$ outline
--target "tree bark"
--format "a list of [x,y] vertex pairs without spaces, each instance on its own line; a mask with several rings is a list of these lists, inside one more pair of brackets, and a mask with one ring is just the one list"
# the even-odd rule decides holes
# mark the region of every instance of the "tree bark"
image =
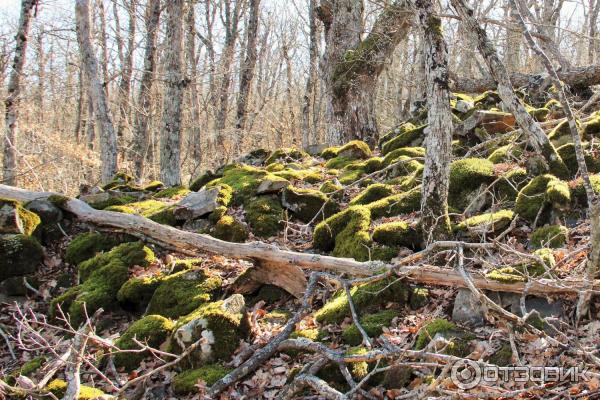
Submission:
[[528,137],[530,144],[541,157],[546,170],[553,168],[558,175],[568,175],[567,169],[543,130],[530,114],[515,93],[507,70],[500,60],[494,47],[489,39],[485,30],[481,28],[465,0],[450,0],[453,6],[464,23],[475,38],[477,47],[485,62],[493,78],[497,83],[498,93],[508,111],[513,114],[519,126]]
[[[105,94],[108,99],[109,96],[109,80],[110,82],[109,74],[108,39],[106,17],[106,12],[104,4],[104,0],[97,0],[97,4],[99,13],[100,23],[100,42],[102,57],[101,62],[103,85]],[[90,36],[93,36],[93,29],[90,25]],[[90,16],[91,20],[94,21],[93,15]]]
[[121,79],[119,85],[119,120],[117,132],[117,136],[120,142],[120,144],[124,149],[124,139],[130,126],[130,105],[131,83],[133,71],[133,64],[135,44],[136,26],[136,16],[137,0],[130,0],[127,9],[129,17],[129,21],[127,45],[127,51],[124,53],[122,65]]
[[163,116],[160,147],[160,176],[164,184],[168,186],[177,186],[181,184],[180,148],[181,144],[181,123],[183,104],[183,97],[184,89],[187,83],[184,74],[183,40],[184,0],[173,0],[167,2],[165,10],[167,15],[166,26],[166,42],[168,46],[165,52],[166,86],[163,105]]
[[28,37],[34,8],[37,6],[37,0],[22,0],[21,5],[21,11],[18,29],[15,39],[16,43],[15,48],[12,69],[7,90],[8,92],[5,101],[5,132],[3,144],[3,182],[9,185],[16,185],[17,179],[17,149],[18,117],[21,89],[21,81],[24,71],[28,41]]
[[46,78],[45,73],[46,66],[45,62],[46,62],[44,47],[44,42],[43,38],[44,32],[40,31],[36,36],[37,45],[36,48],[36,52],[38,65],[38,69],[37,73],[38,77],[37,87],[36,98],[37,107],[38,111],[37,115],[38,119],[38,123],[43,123],[45,120],[44,116],[45,114],[44,100],[45,92],[45,82]]
[[118,170],[117,157],[117,142],[111,115],[103,85],[99,78],[98,67],[98,63],[94,51],[90,31],[90,19],[89,0],[76,0],[75,5],[77,32],[77,37],[82,59],[90,84],[90,96],[93,106],[97,128],[99,128],[101,169],[101,178],[102,182],[106,183],[110,181]]
[[152,90],[153,82],[156,71],[156,66],[157,40],[161,10],[161,0],[149,0],[146,6],[145,17],[145,27],[146,31],[145,36],[144,63],[143,71],[138,96],[138,109],[135,115],[135,122],[133,144],[131,157],[134,163],[134,175],[138,181],[143,180],[145,169],[146,159],[150,142],[149,139],[149,127],[151,115],[152,101]]
[[196,46],[196,34],[195,3],[188,3],[188,11],[186,19],[187,30],[186,45],[186,58],[188,69],[188,77],[190,81],[189,94],[190,98],[191,116],[192,121],[190,132],[192,171],[192,176],[195,176],[196,171],[199,169],[202,160],[201,143],[200,104],[198,85]]
[[450,232],[450,223],[448,215],[448,197],[450,166],[452,155],[452,137],[453,127],[448,84],[448,50],[443,37],[441,18],[436,14],[432,0],[415,0],[417,6],[419,19],[423,29],[424,37],[424,44],[425,72],[427,87],[428,123],[428,130],[425,142],[426,153],[422,187],[421,222],[423,229],[425,242],[429,243],[446,238]]
[[314,108],[315,97],[317,85],[317,68],[318,46],[319,35],[315,7],[316,0],[309,0],[309,68],[308,75],[303,103],[302,118],[302,145],[305,149],[316,139],[313,134],[315,128],[311,126],[311,121],[310,117],[312,108]]

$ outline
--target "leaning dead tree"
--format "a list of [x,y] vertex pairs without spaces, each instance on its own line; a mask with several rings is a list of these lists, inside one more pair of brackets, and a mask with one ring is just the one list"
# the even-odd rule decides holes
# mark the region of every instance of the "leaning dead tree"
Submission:
[[91,17],[90,13],[89,0],[76,0],[75,5],[77,37],[82,60],[89,81],[90,99],[93,104],[93,109],[97,127],[100,133],[100,143],[101,175],[102,182],[109,182],[118,170],[117,157],[117,144],[116,135],[112,120],[110,108],[108,105],[107,98],[102,81],[100,80],[98,62],[94,51],[90,29],[91,25]]
[[37,5],[37,0],[23,0],[21,4],[21,12],[18,31],[15,38],[16,43],[12,68],[7,90],[8,92],[5,102],[5,133],[3,143],[3,182],[9,185],[16,186],[17,170],[17,151],[16,144],[18,129],[18,115],[19,99],[21,92],[21,80],[23,76],[27,50],[29,32],[34,9]]

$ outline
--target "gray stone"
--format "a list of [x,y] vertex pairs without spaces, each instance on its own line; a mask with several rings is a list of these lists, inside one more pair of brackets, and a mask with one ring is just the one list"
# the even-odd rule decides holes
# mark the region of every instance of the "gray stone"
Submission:
[[265,194],[278,192],[288,186],[290,182],[282,178],[265,178],[260,184],[257,190],[257,194]]
[[234,294],[233,295],[224,300],[221,306],[222,309],[230,313],[235,314],[242,313],[245,309],[245,300],[242,294]]
[[320,155],[323,151],[329,147],[327,144],[312,144],[314,145],[310,145],[306,146],[304,150],[310,155],[312,156],[316,156]]
[[212,223],[207,219],[197,219],[193,220],[189,220],[185,222],[182,228],[185,230],[193,232],[198,232],[202,233],[208,231],[212,225]]
[[469,290],[464,288],[459,290],[455,300],[452,315],[452,320],[460,324],[475,326],[482,326],[485,322],[483,310],[480,303]]
[[40,218],[43,224],[52,224],[60,222],[63,218],[63,214],[60,208],[59,208],[51,202],[47,200],[43,199],[37,199],[28,203],[25,208],[37,214]]
[[186,220],[195,219],[206,215],[214,211],[220,204],[218,200],[220,190],[219,186],[214,188],[206,189],[202,189],[199,191],[190,193],[177,204],[174,210],[174,215],[177,220]]
[[109,203],[113,201],[117,202],[119,199],[128,198],[133,198],[136,200],[140,200],[145,197],[145,194],[141,192],[122,192],[110,190],[109,191],[92,194],[83,195],[78,198],[95,208],[102,208],[102,206]]
[[463,100],[458,100],[455,107],[458,112],[462,113],[466,113],[474,107],[474,103]]

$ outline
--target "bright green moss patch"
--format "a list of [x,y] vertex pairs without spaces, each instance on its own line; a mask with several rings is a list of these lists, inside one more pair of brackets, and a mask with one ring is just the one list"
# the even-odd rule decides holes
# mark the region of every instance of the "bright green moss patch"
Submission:
[[523,149],[518,146],[513,145],[509,144],[496,149],[487,159],[494,164],[498,164],[520,159],[523,153]]
[[28,236],[32,234],[41,222],[41,220],[39,216],[33,212],[26,209],[20,202],[13,200],[2,198],[0,198],[0,208],[4,209],[6,208],[11,210],[14,209],[20,220],[22,224],[21,229],[21,233]]
[[[548,137],[552,143],[555,147],[559,147],[565,144],[572,142],[571,132],[568,121],[563,121],[558,125],[549,133]],[[582,135],[581,126],[578,120],[577,124],[580,136]]]
[[473,199],[469,197],[473,192],[477,190],[483,185],[487,185],[493,182],[495,178],[494,170],[494,166],[492,162],[486,159],[471,158],[454,161],[451,165],[450,172],[450,182],[448,202],[450,207],[460,210],[464,210]]
[[517,197],[515,208],[515,212],[532,223],[542,208],[547,206],[551,206],[559,209],[568,207],[571,200],[570,190],[568,184],[549,174],[535,177],[531,182],[520,191]]
[[563,247],[567,243],[569,231],[568,228],[560,225],[549,225],[536,229],[532,234],[530,242],[531,246],[538,248],[546,247],[555,248]]
[[304,338],[309,339],[313,341],[319,341],[323,337],[323,333],[320,329],[316,328],[311,328],[313,329],[306,329],[298,330],[292,333],[291,337],[292,339],[297,338]]
[[134,277],[129,279],[119,290],[117,294],[117,300],[126,308],[131,308],[140,311],[144,311],[156,290],[165,277],[161,274],[158,275],[142,277]]
[[401,148],[406,147],[417,146],[422,144],[424,140],[424,131],[427,125],[421,125],[419,127],[399,133],[396,137],[386,142],[382,146],[382,154],[386,155],[395,150]]
[[[57,379],[49,383],[43,390],[51,393],[58,398],[62,398],[66,392],[67,386],[67,382]],[[101,397],[105,396],[105,393],[98,389],[83,385],[80,385],[80,392],[77,398],[79,400],[92,400]]]
[[380,149],[384,143],[388,142],[396,137],[405,133],[412,130],[417,129],[415,125],[409,122],[405,122],[388,132],[380,138],[379,143]]
[[390,196],[364,206],[371,211],[371,215],[373,219],[384,217],[391,217],[409,213],[420,210],[421,196],[421,191],[420,186],[406,192]]
[[265,161],[265,166],[276,162],[282,161],[287,163],[291,162],[300,161],[310,156],[303,151],[291,148],[283,148],[274,151]]
[[285,179],[289,181],[301,181],[309,183],[317,183],[323,180],[323,177],[321,172],[315,169],[291,169],[287,168],[273,173],[273,175]]
[[510,210],[502,210],[497,212],[481,214],[467,219],[456,226],[456,231],[471,231],[475,233],[498,233],[509,226],[515,216],[514,212]]
[[126,205],[118,206],[111,206],[106,208],[105,210],[123,213],[140,215],[154,221],[155,222],[167,225],[175,225],[177,222],[173,214],[173,206],[157,200],[145,200],[138,202],[130,203]]
[[435,319],[423,326],[419,332],[415,344],[415,349],[420,350],[424,349],[435,336],[436,334],[441,333],[445,333],[452,330],[456,329],[456,325],[449,321],[445,319]]
[[144,191],[156,192],[163,189],[164,188],[164,184],[162,182],[158,181],[151,181],[145,186],[143,187]]
[[[373,314],[366,315],[360,319],[360,323],[370,338],[376,338],[383,332],[383,328],[390,326],[392,321],[398,314],[397,310],[389,309],[391,310],[386,310]],[[353,346],[357,346],[361,344],[363,339],[361,334],[356,326],[352,325],[345,329],[342,334],[342,337],[345,343]]]
[[338,154],[341,147],[339,146],[335,146],[327,148],[321,152],[320,156],[325,159],[328,160],[337,157]]
[[340,185],[330,180],[325,182],[319,187],[319,189],[322,193],[329,194],[340,191],[343,187]]
[[196,309],[200,306],[211,301],[221,288],[222,282],[221,278],[217,275],[211,275],[202,270],[195,270],[191,271],[184,271],[168,276],[163,280],[155,291],[149,303],[147,313],[160,315],[169,318],[176,318],[189,313]]
[[547,270],[555,267],[556,263],[553,253],[550,249],[539,249],[533,253],[541,258],[541,262],[530,261],[528,262],[508,267],[499,268],[491,271],[486,274],[486,278],[497,281],[509,284],[511,283],[524,282],[528,281],[528,276],[533,277],[538,277],[543,275]]
[[317,225],[314,231],[313,240],[313,248],[325,251],[330,251],[335,249],[337,245],[337,239],[343,231],[348,231],[346,236],[351,236],[356,233],[364,233],[368,236],[368,229],[371,221],[369,210],[364,207],[358,206],[347,208],[347,209],[326,219]]
[[[135,350],[141,348],[135,343],[134,339],[153,348],[158,349],[162,343],[166,341],[175,326],[172,321],[161,316],[157,315],[148,315],[137,321],[132,324],[119,339],[115,340],[115,345],[121,350]],[[125,352],[115,354],[114,358],[115,366],[122,367],[127,371],[131,371],[137,368],[142,360],[149,355],[148,351],[144,352]]]
[[198,389],[197,385],[199,381],[203,381],[208,386],[212,385],[231,371],[231,369],[218,364],[208,364],[196,369],[183,371],[174,377],[172,382],[174,394],[183,395],[198,393]]
[[141,242],[131,242],[125,243],[115,247],[107,253],[102,253],[97,255],[93,258],[85,261],[80,264],[78,270],[81,281],[84,282],[95,271],[113,262],[119,262],[123,265],[129,268],[135,266],[146,267],[156,260],[153,252]]
[[35,272],[38,266],[43,260],[44,254],[44,250],[37,240],[33,237],[21,234],[15,235],[0,235],[0,281],[15,276],[22,276]]
[[[572,178],[578,173],[579,169],[578,162],[576,157],[575,146],[573,143],[568,143],[558,148],[557,151],[563,161],[571,174]],[[600,172],[600,145],[595,144],[591,150],[589,142],[583,144],[585,162],[589,173],[596,173]]]
[[219,239],[230,242],[239,243],[243,243],[248,238],[249,234],[247,226],[244,223],[237,221],[233,216],[227,215],[222,216],[211,230],[211,235]]
[[257,197],[250,200],[244,205],[245,212],[247,221],[251,227],[254,234],[260,237],[267,238],[277,235],[282,226],[282,222],[284,219],[284,212],[279,200],[276,196],[271,196],[267,195]]
[[180,198],[183,197],[191,192],[188,188],[181,186],[175,186],[177,187],[173,187],[165,189],[160,191],[154,195],[155,198],[166,199]]
[[400,156],[390,165],[396,164],[388,170],[387,176],[388,178],[403,177],[414,173],[423,169],[425,164],[406,156]]
[[337,212],[339,208],[335,202],[329,199],[329,197],[320,191],[311,189],[306,189],[289,186],[282,191],[282,199],[281,201],[285,208],[291,211],[295,217],[306,223],[311,221],[320,213],[321,218],[328,217]]
[[386,223],[377,226],[373,232],[372,239],[377,243],[388,246],[401,246],[413,248],[416,248],[420,246],[421,239],[418,231],[407,223],[402,221],[397,221],[395,222]]
[[[399,303],[401,305],[409,301],[409,289],[399,280],[391,278],[372,283],[351,287],[351,295],[359,314],[363,315],[372,310],[376,310],[380,306],[389,302]],[[345,291],[340,291],[319,310],[314,315],[317,322],[326,324],[337,323],[341,322],[344,318],[350,315],[350,310],[348,301]]]
[[345,167],[350,164],[354,163],[355,161],[354,159],[346,157],[337,157],[330,159],[325,165],[326,168],[331,169],[341,169]]
[[405,148],[400,148],[393,151],[389,153],[384,157],[383,162],[383,166],[388,166],[400,160],[400,157],[417,158],[425,158],[425,149],[422,147],[403,147]]
[[192,191],[198,191],[203,188],[206,184],[212,181],[221,177],[223,175],[219,174],[216,174],[211,171],[207,171],[206,173],[200,176],[192,182],[189,189]]
[[353,140],[338,149],[337,154],[338,157],[345,157],[351,159],[365,159],[371,157],[372,153],[369,147],[365,142],[357,140]]
[[369,186],[355,197],[354,197],[350,203],[350,205],[365,205],[392,195],[394,192],[393,186],[384,184],[374,184]]

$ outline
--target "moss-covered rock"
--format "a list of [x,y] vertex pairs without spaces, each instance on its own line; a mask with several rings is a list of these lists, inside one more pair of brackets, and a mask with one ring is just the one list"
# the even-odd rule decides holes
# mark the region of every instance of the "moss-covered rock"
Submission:
[[388,166],[397,162],[401,160],[401,157],[416,158],[425,158],[425,148],[421,147],[403,147],[405,148],[400,148],[392,151],[385,156],[383,160],[383,166]]
[[[166,341],[174,328],[173,322],[159,315],[148,315],[135,322],[115,341],[115,345],[121,350],[136,350],[141,348],[134,340],[135,339],[141,343],[145,344],[152,348],[158,349],[162,343]],[[142,360],[149,355],[149,351],[143,352],[125,352],[115,354],[114,358],[115,366],[119,368],[122,367],[127,371],[131,371],[137,368]]]
[[361,260],[368,252],[368,248],[370,241],[368,229],[370,224],[370,212],[367,208],[360,206],[354,206],[347,209],[326,219],[317,225],[314,231],[313,240],[313,248],[324,251],[332,251],[339,256],[353,257],[358,256]]
[[124,189],[128,186],[135,188],[135,179],[130,175],[125,172],[121,171],[115,174],[113,178],[110,182],[103,186],[103,190],[120,189]]
[[424,131],[427,125],[421,125],[421,126],[402,132],[392,139],[384,143],[381,148],[382,150],[382,154],[386,155],[395,150],[404,147],[419,146],[423,143],[425,135],[424,136]]
[[[558,148],[557,151],[563,161],[571,174],[571,178],[578,174],[579,169],[578,162],[576,157],[575,146],[573,143],[568,143]],[[589,142],[583,144],[585,162],[589,173],[596,173],[600,172],[600,144],[595,144],[591,150]]]
[[306,223],[312,221],[319,212],[321,219],[326,218],[337,212],[339,209],[338,205],[322,192],[317,190],[292,187],[290,186],[282,191],[282,198],[281,202],[285,208],[291,211],[295,217]]
[[323,176],[320,170],[311,168],[305,169],[306,168],[296,169],[291,169],[289,164],[288,167],[281,170],[273,173],[273,175],[284,179],[288,181],[299,181],[309,183],[317,183],[323,181]]
[[[329,180],[325,182],[319,187],[319,191],[326,194],[330,194],[334,193],[339,192],[339,194],[343,194],[339,191],[344,188],[339,184],[331,180]],[[339,195],[336,197],[340,197]]]
[[0,215],[7,216],[11,216],[15,221],[5,221],[10,222],[5,225],[0,224],[0,233],[23,234],[28,236],[32,234],[41,222],[40,217],[35,213],[23,207],[21,203],[13,200],[0,198]]
[[300,161],[310,156],[305,152],[297,149],[289,148],[283,148],[274,151],[265,161],[265,166],[273,163],[282,161],[287,163],[292,162]]
[[559,225],[549,225],[536,229],[532,234],[530,242],[532,247],[537,248],[547,247],[554,248],[559,248],[564,246],[568,240],[569,231],[567,227]]
[[476,338],[473,334],[465,330],[459,328],[451,322],[444,319],[435,319],[423,326],[419,332],[415,344],[415,349],[420,350],[424,349],[435,339],[434,345],[432,350],[436,352],[443,351],[444,354],[460,357],[466,357],[470,352],[470,342]]
[[[383,332],[383,328],[390,326],[392,321],[398,314],[397,310],[389,309],[391,310],[386,310],[373,314],[366,315],[359,320],[366,333],[372,338],[376,338]],[[360,345],[363,339],[361,333],[355,325],[353,325],[346,328],[342,333],[342,337],[345,343],[349,345],[356,346]]]
[[353,140],[338,149],[336,156],[355,160],[360,159],[366,159],[371,157],[372,153],[369,147],[365,142],[357,140]]
[[509,284],[511,283],[524,282],[528,281],[528,277],[541,277],[546,271],[555,267],[556,263],[553,253],[550,249],[539,249],[533,253],[540,258],[541,262],[534,261],[530,261],[512,266],[494,269],[486,274],[486,278],[497,281]]
[[176,225],[177,221],[173,213],[174,207],[173,205],[156,200],[151,200],[153,199],[130,203],[126,205],[120,205],[107,207],[105,210],[123,213],[140,215],[158,223],[172,226]]
[[[354,303],[357,308],[360,315],[365,315],[370,312],[377,309],[382,305],[391,302],[401,305],[405,304],[409,301],[410,291],[401,281],[393,278],[390,278],[372,283],[355,286],[351,288],[351,295]],[[347,296],[344,291],[340,291],[319,310],[314,315],[317,322],[325,324],[339,323],[346,317],[350,315],[350,310]]]
[[210,182],[206,187],[211,187],[221,184],[228,184],[234,191],[233,202],[236,205],[244,204],[255,196],[260,193],[277,192],[287,186],[289,183],[286,179],[279,177],[265,170],[247,165],[241,165],[233,164],[224,168],[222,178]]
[[431,321],[422,327],[417,336],[415,343],[415,349],[420,350],[424,349],[430,341],[434,338],[437,333],[442,333],[450,331],[456,329],[456,325],[453,323],[445,319],[436,319]]
[[38,266],[42,261],[44,256],[44,252],[42,247],[36,239],[30,236],[19,234],[14,235],[10,234],[8,235],[0,235],[0,282],[11,277],[28,275],[35,272]]
[[130,237],[119,235],[111,235],[94,232],[89,232],[76,235],[66,248],[65,259],[70,264],[76,265],[95,256],[97,253],[109,250],[121,243],[131,241]]
[[382,199],[391,196],[394,192],[394,187],[390,185],[382,184],[374,184],[369,186],[363,191],[356,196],[351,200],[350,205],[365,205]]
[[475,193],[480,189],[482,185],[488,185],[494,181],[495,177],[493,163],[487,159],[471,158],[454,161],[451,165],[450,172],[450,183],[448,199],[449,206],[458,210],[464,210],[472,202],[473,193]]
[[141,277],[134,277],[129,279],[119,290],[117,294],[117,299],[124,308],[131,309],[138,311],[144,311],[149,303],[156,290],[165,277],[162,273],[157,275]]
[[421,204],[421,188],[419,186],[406,192],[390,196],[369,204],[365,206],[371,213],[372,218],[375,219],[383,217],[391,217],[409,213],[420,210]]
[[128,242],[115,247],[108,252],[99,254],[94,257],[79,264],[78,272],[81,281],[85,282],[94,271],[98,270],[115,261],[116,261],[129,268],[135,266],[146,267],[155,261],[155,256],[152,250],[144,245],[142,242]]
[[192,183],[189,188],[192,191],[198,191],[201,189],[208,183],[222,177],[222,174],[215,174],[215,173],[211,171],[207,171],[207,172],[200,176],[192,182]]
[[276,286],[267,284],[262,286],[261,287],[256,295],[253,300],[254,304],[260,301],[263,301],[268,304],[273,304],[283,299],[289,298],[289,294],[284,290]]
[[163,189],[164,188],[164,184],[162,182],[158,181],[152,181],[150,182],[143,187],[144,191],[155,192],[157,192]]
[[276,236],[282,227],[282,222],[284,219],[284,212],[279,200],[276,196],[271,196],[267,195],[257,197],[250,200],[244,205],[246,219],[255,235],[265,238]]
[[182,186],[177,186],[169,188],[160,191],[154,195],[155,198],[162,199],[174,199],[181,198],[190,193],[192,191],[186,187]]
[[570,190],[568,184],[552,175],[547,174],[535,177],[531,182],[520,191],[516,199],[515,212],[528,221],[533,222],[544,207],[550,206],[559,209],[563,209],[569,206],[571,199]]
[[466,232],[475,237],[480,237],[484,235],[496,234],[500,233],[509,226],[515,216],[514,212],[510,210],[500,210],[500,211],[482,214],[467,219],[456,226],[454,231],[461,232]]
[[419,248],[421,244],[421,236],[416,228],[403,221],[392,222],[386,223],[376,226],[373,232],[372,239],[377,243],[388,246],[397,247]]
[[172,387],[175,394],[182,395],[194,394],[198,392],[198,382],[201,381],[205,383],[207,387],[211,386],[230,372],[232,372],[230,368],[225,367],[220,364],[208,364],[197,369],[187,370],[178,374],[173,378]]
[[391,130],[382,136],[378,142],[380,149],[383,145],[383,144],[406,132],[414,130],[416,127],[415,125],[409,122],[405,122]]
[[497,148],[487,159],[494,164],[498,164],[512,161],[520,159],[523,154],[523,150],[521,147],[511,144]]
[[169,318],[176,318],[188,314],[202,305],[210,302],[219,291],[222,284],[221,278],[217,275],[210,274],[203,270],[194,270],[190,271],[184,271],[165,277],[155,291],[149,303],[147,313],[160,315]]
[[328,160],[337,157],[337,156],[339,152],[340,146],[332,146],[334,147],[329,147],[325,149],[321,152],[320,156],[326,160]]
[[342,169],[347,166],[355,162],[355,160],[351,158],[343,157],[334,157],[336,158],[329,159],[325,165],[327,169],[335,170]]
[[[573,207],[587,208],[587,197],[585,189],[582,178],[578,178],[578,179],[569,183],[571,190]],[[594,175],[590,175],[590,180],[595,193],[600,193],[600,174],[596,174]]]
[[[548,137],[552,143],[555,147],[559,147],[565,144],[573,142],[572,141],[571,133],[568,121],[563,121],[558,125],[549,133]],[[582,136],[581,126],[578,120],[579,135]]]
[[488,360],[489,363],[499,366],[504,367],[512,364],[513,353],[510,344],[507,343],[501,346],[501,348],[496,351]]
[[[44,391],[51,393],[58,398],[63,398],[64,395],[67,389],[67,381],[57,379],[50,382],[44,389]],[[76,400],[91,400],[106,396],[105,393],[98,389],[85,385],[81,385],[79,394]]]
[[494,192],[497,200],[501,202],[506,201],[515,201],[520,190],[529,182],[530,178],[526,170],[522,168],[515,168],[502,174],[494,185]]
[[245,242],[249,235],[249,231],[247,225],[237,220],[232,215],[223,215],[217,222],[210,232],[212,236],[225,241],[237,243],[241,243]]

